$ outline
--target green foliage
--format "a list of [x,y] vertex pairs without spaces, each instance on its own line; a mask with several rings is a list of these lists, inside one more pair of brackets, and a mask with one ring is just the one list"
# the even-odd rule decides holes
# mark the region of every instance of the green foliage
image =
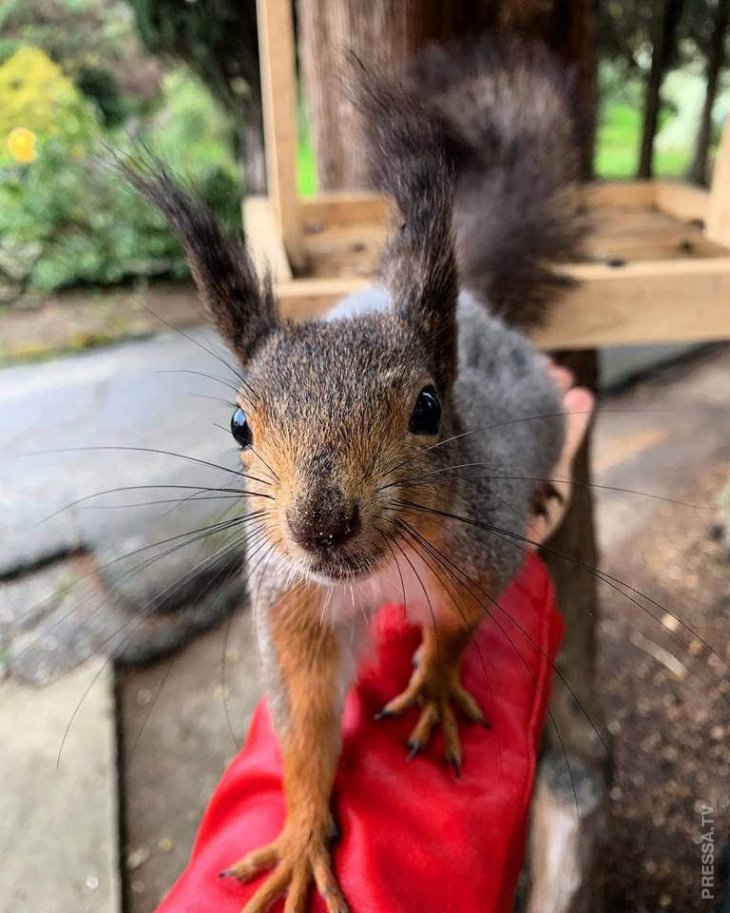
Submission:
[[94,113],[59,67],[39,48],[27,46],[17,49],[0,67],[0,137],[5,138],[15,127],[24,127],[34,132],[40,138],[59,137],[80,155],[96,129]]
[[115,283],[131,275],[153,275],[157,273],[183,274],[184,270],[179,251],[166,228],[154,213],[132,194],[120,188],[118,177],[91,158],[70,159],[67,145],[59,138],[45,141],[36,161],[28,165],[6,168],[0,184],[0,231],[4,250],[13,256],[17,274],[21,273],[25,285],[46,293],[77,283]]
[[[595,170],[598,177],[606,179],[628,179],[634,177],[637,166],[642,117],[641,109],[619,100],[612,100],[604,104],[598,131]],[[660,176],[678,176],[684,173],[688,161],[689,149],[655,149],[655,173]],[[666,118],[669,112],[664,112],[661,118]]]
[[255,0],[128,0],[134,12],[140,37],[147,50],[156,55],[164,55],[185,63],[192,68],[222,105],[239,120],[244,116],[246,104],[253,94],[258,94],[258,48],[256,24]]
[[[123,152],[131,146],[121,130],[106,132],[93,107],[39,48],[20,50],[0,67],[0,195],[0,271],[16,286],[48,292],[79,283],[109,284],[137,276],[186,275],[181,249],[161,220],[144,201],[128,190],[113,171],[101,164],[105,144]],[[224,140],[228,127],[224,116],[212,104],[209,96],[192,77],[176,72],[165,79],[161,110],[136,137],[161,154],[177,172],[191,179],[200,193],[232,226],[240,225],[239,210],[240,196],[235,167]],[[38,154],[34,161],[18,165],[4,149],[5,133],[18,126],[30,128],[38,138]]]
[[130,112],[130,105],[123,97],[116,79],[110,71],[101,67],[85,66],[80,69],[76,82],[78,89],[88,98],[94,102],[105,125],[109,127],[120,126]]

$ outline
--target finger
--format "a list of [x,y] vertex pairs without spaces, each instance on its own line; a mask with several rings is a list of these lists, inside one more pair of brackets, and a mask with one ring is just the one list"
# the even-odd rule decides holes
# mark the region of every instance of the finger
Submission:
[[328,913],[349,913],[348,907],[332,871],[328,856],[324,854],[317,854],[313,860],[313,872],[317,888],[325,902]]
[[407,744],[409,751],[409,759],[416,754],[426,745],[429,740],[434,727],[438,720],[438,709],[435,704],[428,703],[424,708],[415,727],[412,731],[408,739]]
[[567,391],[575,384],[575,376],[571,370],[563,366],[552,364],[547,365],[547,372],[562,393]]
[[533,516],[528,523],[527,534],[526,538],[529,540],[528,547],[528,551],[536,551],[552,531],[558,524],[544,516]]
[[[574,387],[566,392],[562,403],[566,418],[566,440],[558,464],[558,468],[569,473],[576,454],[585,434],[593,412],[595,401],[593,394],[585,387]],[[557,472],[559,478],[563,473]]]

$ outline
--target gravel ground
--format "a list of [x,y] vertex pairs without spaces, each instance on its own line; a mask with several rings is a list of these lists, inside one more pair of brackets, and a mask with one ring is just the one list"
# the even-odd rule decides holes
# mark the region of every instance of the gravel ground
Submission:
[[[610,731],[615,737],[615,778],[611,796],[605,864],[608,913],[666,911],[711,913],[721,892],[720,855],[730,836],[730,647],[727,628],[730,614],[730,567],[722,555],[720,545],[707,536],[713,512],[670,503],[605,568],[652,598],[661,608],[631,593],[646,611],[605,585],[602,598],[601,651],[599,668]],[[675,497],[694,504],[713,505],[728,475],[724,461]],[[702,835],[712,831],[714,846],[712,899],[702,896]]]

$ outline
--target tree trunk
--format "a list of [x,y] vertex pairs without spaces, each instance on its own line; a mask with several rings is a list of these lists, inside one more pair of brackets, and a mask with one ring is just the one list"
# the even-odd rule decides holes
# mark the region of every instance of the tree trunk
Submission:
[[706,186],[708,182],[707,169],[708,152],[711,140],[712,124],[712,114],[720,73],[724,62],[725,52],[725,39],[730,17],[730,0],[718,0],[710,45],[708,51],[706,73],[706,90],[702,114],[697,135],[693,160],[688,172],[689,179],[695,183]]
[[651,35],[652,52],[651,65],[646,85],[643,126],[637,177],[647,179],[652,177],[654,145],[661,105],[661,89],[669,61],[675,50],[676,32],[683,0],[657,0],[652,24]]
[[354,143],[356,113],[342,91],[346,67],[345,51],[352,51],[367,62],[384,58],[390,61],[403,61],[427,42],[479,29],[487,23],[486,4],[481,0],[442,3],[437,0],[385,0],[377,4],[365,0],[300,0],[298,5],[300,42],[299,53],[313,131],[320,190],[363,189],[368,185],[368,167],[362,144]]

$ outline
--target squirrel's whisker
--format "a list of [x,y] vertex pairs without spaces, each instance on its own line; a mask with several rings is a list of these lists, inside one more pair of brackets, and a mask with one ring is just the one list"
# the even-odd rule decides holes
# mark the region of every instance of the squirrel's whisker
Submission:
[[[563,410],[556,412],[538,414],[511,419],[458,433],[435,443],[422,451],[403,460],[387,470],[385,474],[389,475],[423,455],[449,444],[477,434],[486,432],[525,422],[557,420],[555,421],[563,421],[567,415],[592,415],[595,410]],[[683,414],[684,410],[668,409],[664,410],[660,409],[642,410],[601,408],[600,413],[606,415],[650,415]]]
[[[140,570],[186,546],[201,540],[212,534],[225,531],[239,525],[259,519],[268,511],[262,510],[244,516],[220,522],[150,543],[107,561],[79,577],[73,585],[77,586],[84,581],[94,578],[99,571],[105,570],[120,562],[154,548],[176,542],[174,546],[141,562],[122,574],[117,582],[122,582],[130,578],[136,571]],[[95,598],[94,594],[75,605],[70,611],[59,618],[48,628],[44,629],[39,636],[26,646],[18,655],[22,656],[45,636],[78,611],[86,606]],[[28,611],[26,617],[51,604],[56,596],[52,595]],[[181,585],[189,575],[176,581],[176,585]],[[186,539],[180,543],[179,539]]]
[[163,374],[184,374],[202,377],[219,383],[226,386],[236,394],[238,394],[240,390],[239,386],[233,384],[228,381],[213,375],[204,372],[188,369],[160,369],[154,373]]
[[278,476],[270,465],[251,444],[250,449],[254,454],[263,464],[269,471],[277,482],[281,481]]
[[134,446],[98,445],[84,446],[58,448],[14,454],[6,458],[13,459],[20,457],[28,457],[52,455],[65,453],[105,451],[126,452],[135,452],[148,453],[174,457],[235,475],[242,476],[241,471],[220,465],[207,460],[175,452],[151,448]]
[[[578,696],[557,665],[550,656],[529,633],[501,604],[487,589],[481,586],[467,574],[456,567],[450,559],[434,545],[421,537],[425,545],[440,556],[442,563],[453,568],[453,574],[458,573],[462,583],[470,588],[472,594],[477,593],[486,597],[493,606],[499,609],[502,613],[540,655],[549,662],[554,672],[561,680],[583,714],[586,720],[594,730],[608,757],[609,753],[609,747],[600,731],[592,719]],[[488,617],[497,624],[500,630],[506,637],[537,684],[537,679],[535,673],[529,666],[513,641],[500,625],[493,613],[487,610]],[[414,534],[419,535],[408,523]]]
[[397,538],[393,538],[393,545],[398,549],[405,560],[412,570],[424,594],[434,628],[434,634],[438,651],[440,649],[438,627],[436,623],[436,616],[429,592],[415,566],[405,550],[401,545]]
[[255,391],[249,386],[237,367],[232,366],[222,355],[213,349],[196,339],[179,327],[173,324],[162,317],[140,299],[138,299],[138,303],[154,317],[167,327],[177,333],[191,343],[214,358],[225,367],[245,386],[251,391],[254,396],[256,395]]
[[[230,488],[222,488],[176,484],[149,484],[147,485],[138,485],[122,486],[97,492],[78,498],[39,520],[36,525],[44,523],[69,509],[96,498],[112,494],[117,494],[130,491],[155,490],[190,490],[205,493],[225,493],[238,496],[247,495],[259,496],[257,494],[240,489]],[[114,507],[127,506],[125,505],[99,505],[103,507],[108,506]],[[261,495],[263,497],[270,497],[273,501],[273,496]],[[152,503],[163,503],[161,502],[148,502]]]
[[[434,508],[430,508],[415,502],[403,501],[402,506],[459,521],[469,525],[473,525],[499,536],[505,541],[512,540],[517,548],[521,544],[533,545],[562,560],[568,561],[593,574],[599,581],[603,582],[639,608],[655,621],[662,621],[637,599],[630,595],[632,592],[670,617],[690,635],[696,639],[719,661],[726,670],[730,668],[720,652],[715,648],[693,627],[656,600],[623,580],[576,557],[562,552],[542,543],[537,542],[528,537],[486,523]],[[670,630],[668,634],[683,644],[678,633]],[[625,587],[629,592],[625,592],[620,587]],[[725,698],[730,704],[730,696]]]
[[[634,495],[698,510],[713,511],[714,507],[710,505],[705,505],[674,499],[654,493],[581,480],[574,477],[568,478],[557,478],[517,475],[501,473],[474,475],[458,475],[460,481],[473,481],[494,479],[528,481],[542,483],[561,483],[572,484],[579,487],[603,490],[616,493]],[[392,481],[380,487],[380,491],[394,487],[413,487],[426,484],[439,475],[457,470],[487,466],[495,464],[474,462],[441,468],[419,476]]]

